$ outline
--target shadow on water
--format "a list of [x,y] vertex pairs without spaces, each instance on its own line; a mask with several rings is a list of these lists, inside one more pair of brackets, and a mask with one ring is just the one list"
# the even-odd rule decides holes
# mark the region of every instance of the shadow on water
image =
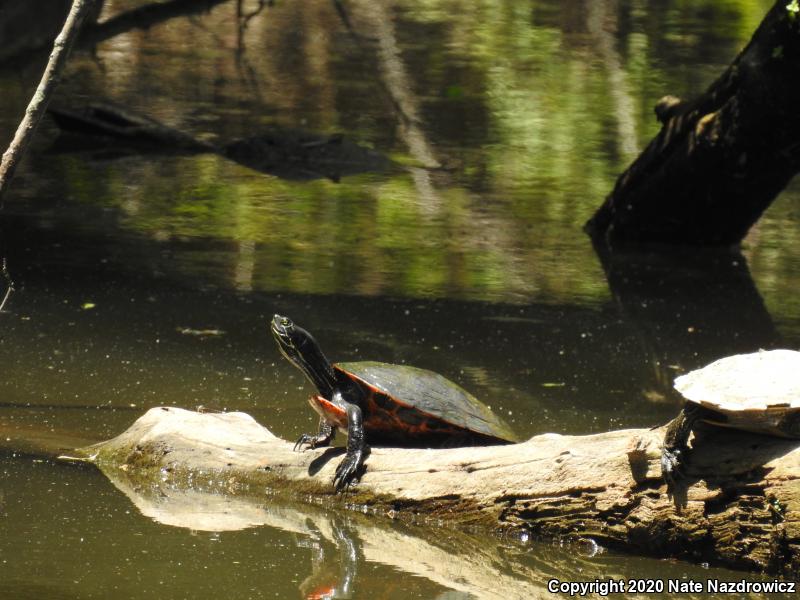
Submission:
[[652,367],[651,387],[645,394],[677,397],[672,390],[672,383],[676,375],[705,365],[724,356],[780,347],[783,342],[751,276],[747,260],[738,249],[663,248],[610,250],[597,244],[595,249],[603,266],[610,290],[622,319],[631,326],[642,352]]

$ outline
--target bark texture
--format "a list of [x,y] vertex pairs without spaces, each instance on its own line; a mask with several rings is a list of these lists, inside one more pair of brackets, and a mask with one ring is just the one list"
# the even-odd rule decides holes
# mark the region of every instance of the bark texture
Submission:
[[285,494],[317,504],[338,505],[396,519],[442,523],[461,528],[522,532],[547,537],[595,540],[598,544],[650,555],[682,557],[740,568],[795,575],[800,573],[800,451],[797,442],[711,428],[695,440],[686,487],[670,498],[661,479],[659,461],[663,430],[625,430],[587,436],[540,435],[517,445],[443,450],[372,448],[361,483],[343,499],[333,494],[331,479],[344,450],[339,448],[294,452],[291,443],[281,440],[243,413],[204,414],[173,408],[152,408],[119,437],[75,452],[80,459],[92,461],[107,472],[124,473],[132,486],[184,485],[187,489],[214,489],[226,495]]
[[788,9],[786,0],[778,0],[766,16],[748,44],[723,74],[697,99],[687,102],[668,95],[657,104],[656,113],[664,127],[628,169],[619,178],[614,189],[586,226],[590,235],[611,245],[623,243],[655,243],[705,245],[733,245],[739,243],[765,210],[800,168],[800,19]]

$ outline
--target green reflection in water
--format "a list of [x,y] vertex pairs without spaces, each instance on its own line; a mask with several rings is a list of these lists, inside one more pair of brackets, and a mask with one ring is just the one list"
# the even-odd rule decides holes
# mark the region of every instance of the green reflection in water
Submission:
[[[215,157],[134,157],[101,161],[81,154],[48,158],[49,185],[84,206],[115,209],[99,224],[77,213],[74,219],[84,231],[116,227],[162,241],[198,240],[191,250],[175,251],[173,262],[186,276],[244,289],[561,302],[574,300],[603,301],[608,294],[602,272],[580,228],[611,188],[632,154],[658,129],[651,106],[665,92],[688,97],[704,89],[745,42],[771,2],[480,2],[402,1],[383,8],[395,25],[389,32],[375,29],[364,1],[348,5],[359,43],[347,34],[330,1],[277,5],[252,22],[244,38],[247,51],[241,61],[218,37],[231,29],[231,8],[222,4],[198,21],[177,19],[144,32],[131,32],[99,44],[98,62],[76,54],[64,93],[108,95],[178,127],[221,137],[252,134],[260,123],[307,127],[319,131],[340,130],[412,165],[420,162],[400,132],[403,123],[386,96],[394,93],[384,60],[376,51],[382,34],[398,45],[397,65],[410,83],[403,91],[419,112],[422,136],[447,169],[439,172],[414,169],[389,176],[367,175],[349,178],[338,184],[322,180],[300,183],[263,176]],[[754,233],[749,240],[755,278],[766,285],[765,293],[784,306],[775,265],[792,263],[795,215],[790,208],[770,210],[760,227],[781,237],[780,245]],[[0,97],[4,115],[19,112],[24,93]],[[796,276],[781,267],[781,276],[793,284]],[[184,48],[187,38],[196,39],[195,52]],[[115,2],[114,11],[137,5]],[[3,88],[15,85],[3,77]]]
[[[581,298],[597,301],[608,297],[601,271],[580,227],[614,185],[615,177],[657,128],[651,106],[664,93],[690,95],[699,92],[746,41],[769,2],[581,3],[527,2],[446,3],[406,1],[389,7],[385,15],[398,17],[393,31],[370,31],[367,5],[357,1],[350,6],[354,29],[368,40],[356,45],[349,36],[314,38],[318,29],[341,30],[342,24],[329,2],[312,2],[312,16],[300,21],[297,5],[276,5],[246,33],[251,55],[282,40],[289,29],[303,42],[248,63],[258,80],[283,84],[284,98],[271,89],[255,96],[245,80],[235,76],[234,56],[220,49],[199,52],[187,66],[185,51],[170,52],[167,62],[158,62],[160,85],[179,89],[168,112],[163,97],[139,109],[174,124],[190,115],[219,110],[210,99],[242,98],[246,104],[215,127],[224,135],[251,133],[265,109],[289,126],[316,114],[309,126],[353,132],[409,165],[419,163],[401,134],[402,121],[386,103],[386,94],[397,93],[374,49],[379,36],[396,35],[399,68],[412,85],[402,92],[421,110],[423,136],[449,170],[439,172],[416,169],[389,176],[363,175],[341,181],[290,182],[257,174],[213,156],[129,158],[98,164],[77,156],[54,161],[69,196],[85,204],[117,209],[118,227],[160,240],[209,240],[210,248],[175,257],[189,276],[212,272],[216,283],[250,289],[516,300]],[[124,37],[134,44],[124,49],[153,68],[159,59],[153,48],[177,48],[178,37],[211,35],[179,20],[154,28],[146,37],[130,34],[101,44],[100,56],[114,66]],[[118,69],[108,92],[123,101],[141,87],[142,70]],[[226,31],[230,11],[220,6],[205,18],[203,30]],[[217,91],[188,83],[187,78],[207,79],[204,67],[223,73]],[[109,84],[86,62],[74,66],[91,75],[85,85]],[[288,68],[301,68],[295,80],[287,79]],[[359,79],[350,73],[357,63],[363,70]]]
[[[642,147],[658,129],[651,107],[666,92],[688,97],[703,90],[746,42],[771,1],[590,1],[405,1],[385,4],[426,141],[446,168],[298,183],[261,175],[213,156],[114,158],[73,154],[31,158],[5,210],[38,216],[57,233],[38,238],[45,261],[28,267],[43,274],[12,300],[19,320],[5,322],[7,380],[0,387],[11,407],[0,416],[11,449],[113,435],[149,405],[172,404],[246,410],[287,438],[314,425],[303,381],[277,354],[266,334],[264,318],[279,310],[309,322],[335,357],[406,361],[446,373],[498,408],[522,435],[558,430],[579,433],[660,423],[675,414],[672,404],[642,404],[641,391],[653,387],[648,351],[639,348],[630,322],[595,309],[609,297],[605,277],[580,227],[612,187],[636,146]],[[277,3],[245,32],[247,52],[237,63],[232,2],[197,18],[176,20],[101,43],[93,56],[75,54],[62,93],[84,97],[107,96],[186,131],[229,139],[275,124],[323,132],[339,131],[408,165],[422,164],[402,135],[365,11],[369,0],[347,2],[360,43],[346,32],[330,0]],[[190,589],[218,597],[223,592],[295,594],[310,560],[285,534],[258,531],[215,539],[163,528],[143,519],[92,475],[13,464],[5,492],[9,530],[0,543],[12,561],[2,572],[73,594],[72,580],[88,596],[104,595],[111,576],[132,598]],[[771,311],[799,332],[796,187],[777,202],[747,239],[750,268]],[[16,75],[0,75],[0,136],[11,132],[29,97]],[[408,575],[362,565],[369,592],[384,593],[393,584],[407,598]],[[69,256],[90,272],[95,255],[115,262],[112,283],[58,268]],[[529,304],[534,308],[405,300],[396,306],[381,296],[499,300]],[[182,293],[134,278],[139,270],[193,283]],[[208,284],[245,290],[298,292],[297,296],[199,293]],[[202,340],[179,333],[185,327],[222,329],[224,336]],[[644,565],[626,557],[632,573],[663,575],[663,563]],[[419,597],[433,597],[440,587],[416,583]],[[82,242],[96,252],[81,256],[69,245]],[[114,1],[109,11],[142,4]],[[93,311],[77,310],[87,300],[97,304]],[[41,564],[57,565],[53,573],[42,575]],[[114,240],[98,249],[101,235]],[[545,311],[535,302],[558,304]]]

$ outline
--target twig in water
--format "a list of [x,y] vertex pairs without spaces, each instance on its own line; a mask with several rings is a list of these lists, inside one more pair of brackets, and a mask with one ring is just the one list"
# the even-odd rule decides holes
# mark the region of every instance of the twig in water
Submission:
[[5,294],[3,298],[0,302],[0,312],[2,312],[11,294],[15,289],[14,284],[7,267],[7,261],[4,257],[2,261],[2,266],[0,269],[0,274],[7,284],[7,288]]

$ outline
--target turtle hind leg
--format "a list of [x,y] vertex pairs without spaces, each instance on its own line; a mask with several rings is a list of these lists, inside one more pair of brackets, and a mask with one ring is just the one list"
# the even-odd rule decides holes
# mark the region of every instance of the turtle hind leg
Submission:
[[684,477],[688,451],[688,440],[695,423],[703,418],[705,411],[700,405],[693,403],[687,403],[675,419],[670,422],[666,431],[662,448],[661,459],[662,476],[669,487],[673,487],[678,481]]
[[293,450],[296,451],[305,447],[312,449],[319,447],[328,446],[335,437],[336,432],[336,428],[325,419],[321,417],[319,424],[318,434],[304,434],[299,437],[294,446]]
[[355,404],[347,403],[346,408],[348,423],[348,438],[347,451],[345,457],[337,467],[333,481],[336,492],[345,491],[350,485],[358,480],[363,470],[363,463],[369,451],[365,442],[361,408]]

